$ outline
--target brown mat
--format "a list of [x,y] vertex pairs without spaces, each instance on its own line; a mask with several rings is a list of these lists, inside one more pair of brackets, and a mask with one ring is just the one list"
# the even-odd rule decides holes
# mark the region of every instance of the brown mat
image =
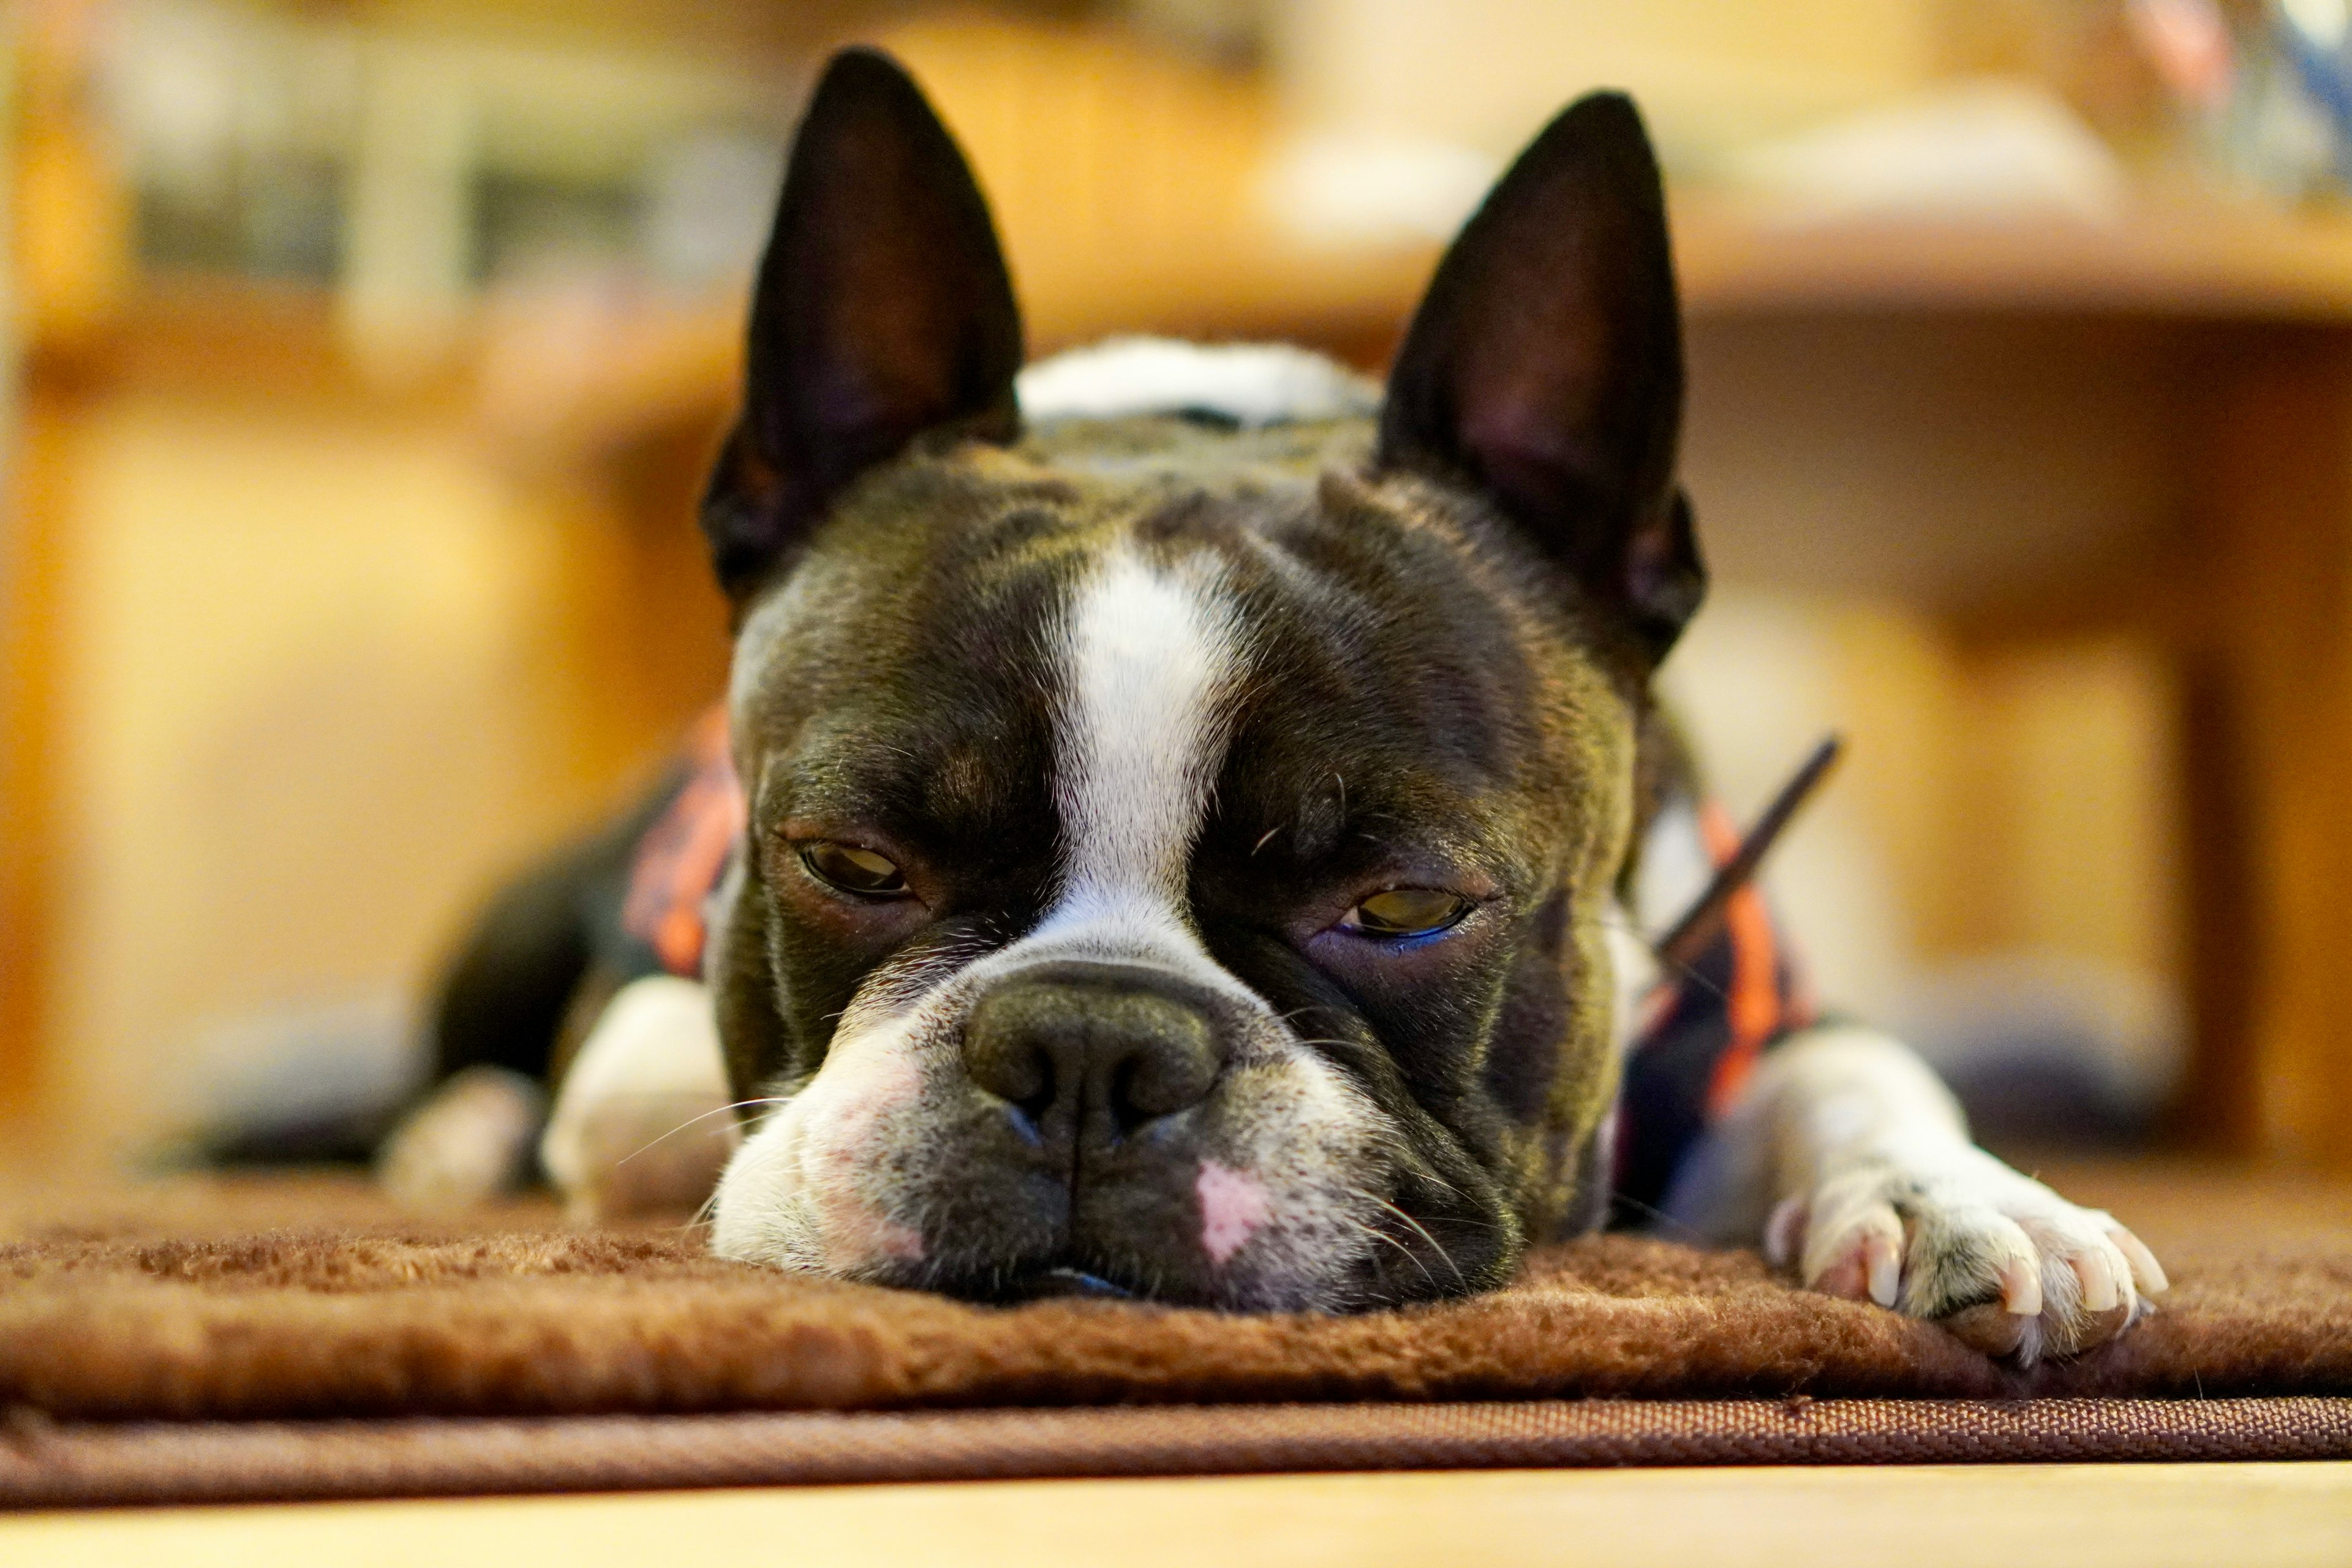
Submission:
[[49,1239],[0,1248],[0,1400],[65,1418],[186,1419],[592,1414],[1036,1405],[1593,1397],[2225,1395],[2352,1394],[2352,1251],[2246,1256],[2182,1267],[2162,1312],[2111,1347],[2023,1374],[1989,1361],[1930,1325],[1790,1288],[1749,1253],[1707,1253],[1650,1239],[1611,1236],[1542,1250],[1509,1290],[1443,1307],[1354,1318],[1234,1316],[1106,1303],[1060,1302],[989,1310],[915,1294],[792,1278],[708,1258],[691,1236],[537,1230],[468,1236],[289,1231],[217,1240]]
[[1614,1401],[1364,1405],[1284,1405],[690,1416],[47,1426],[21,1421],[0,1447],[0,1507],[216,1502],[770,1485],[1318,1471],[1641,1466],[2352,1459],[2352,1398],[2216,1401],[2048,1400],[2007,1403],[1904,1401]]
[[[2293,1194],[2175,1182],[2084,1195],[2130,1212],[2175,1271],[2162,1312],[2113,1347],[2024,1374],[1985,1360],[1933,1327],[1790,1288],[1753,1257],[1612,1236],[1542,1250],[1510,1290],[1444,1307],[1358,1318],[1238,1317],[1098,1302],[990,1309],[726,1265],[677,1230],[568,1232],[529,1206],[462,1226],[425,1227],[388,1216],[366,1194],[326,1184],[171,1188],[60,1223],[1,1215],[0,1304],[0,1385],[17,1499],[314,1495],[919,1475],[1121,1473],[1331,1465],[1800,1461],[1822,1458],[2254,1457],[2345,1452],[2346,1405],[2282,1397],[2352,1395],[2352,1244],[2341,1190]],[[1076,1405],[1258,1405],[1258,1410],[766,1418],[742,1425],[581,1419],[716,1413]],[[1665,1408],[1535,1403],[1450,1415],[1435,1402],[1622,1399],[1704,1401]],[[1832,1400],[2016,1400],[2025,1395],[2138,1402],[1908,1407]],[[96,1429],[76,1422],[310,1422],[304,1426]],[[1424,1401],[1423,1410],[1285,1410],[1298,1402]],[[1770,1400],[1817,1399],[1803,1421]],[[749,1471],[720,1458],[740,1436]]]

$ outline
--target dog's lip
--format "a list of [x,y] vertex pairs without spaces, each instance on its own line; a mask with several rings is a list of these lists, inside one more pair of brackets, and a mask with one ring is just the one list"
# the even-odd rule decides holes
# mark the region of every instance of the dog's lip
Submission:
[[1066,1264],[1034,1268],[1013,1279],[1005,1289],[1004,1295],[1009,1301],[1021,1302],[1062,1299],[1134,1300],[1137,1293],[1099,1275]]

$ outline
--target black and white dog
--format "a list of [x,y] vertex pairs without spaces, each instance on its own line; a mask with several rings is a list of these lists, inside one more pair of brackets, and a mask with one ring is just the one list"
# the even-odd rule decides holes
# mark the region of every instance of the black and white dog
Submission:
[[[1812,1022],[1771,952],[1769,925],[1729,921],[1706,989],[1658,981],[1632,931],[1654,928],[1704,879],[1706,826],[1649,693],[1705,585],[1690,511],[1675,479],[1682,395],[1680,325],[1659,177],[1630,103],[1588,96],[1563,112],[1517,161],[1444,258],[1382,390],[1289,349],[1201,348],[1142,340],[1023,368],[1023,326],[984,201],[958,150],[912,83],[874,53],[835,58],[814,96],[793,155],[752,307],[746,402],[702,513],[739,631],[722,743],[635,820],[511,891],[478,937],[444,1003],[449,1068],[498,1064],[544,1074],[558,1035],[578,1039],[543,1146],[575,1205],[595,1213],[634,1148],[683,1117],[734,1105],[711,1216],[720,1254],[779,1268],[1003,1300],[1057,1289],[1110,1291],[1228,1309],[1351,1310],[1493,1288],[1531,1244],[1600,1223],[1616,1188],[1726,1242],[1760,1242],[1806,1284],[1942,1321],[2023,1360],[2113,1336],[2165,1285],[2156,1260],[2109,1216],[2070,1204],[1970,1144],[1950,1096],[1897,1041],[1861,1027]],[[623,906],[643,900],[639,844],[668,820],[656,878],[714,884],[703,979],[635,978]],[[447,1188],[497,1164],[478,1081],[449,1086],[395,1137],[385,1167],[397,1185]],[[700,791],[717,838],[677,815]]]

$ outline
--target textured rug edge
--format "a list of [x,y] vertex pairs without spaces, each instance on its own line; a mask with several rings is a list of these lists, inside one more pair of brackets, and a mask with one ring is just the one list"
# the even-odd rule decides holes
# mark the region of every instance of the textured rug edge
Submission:
[[55,1425],[19,1418],[0,1428],[0,1510],[989,1479],[1391,1470],[1678,1466],[2352,1460],[2352,1397],[2290,1397],[2181,1401],[2090,1398],[2009,1402],[1834,1399],[1654,1401],[1601,1400],[1483,1404],[1241,1405],[701,1415]]

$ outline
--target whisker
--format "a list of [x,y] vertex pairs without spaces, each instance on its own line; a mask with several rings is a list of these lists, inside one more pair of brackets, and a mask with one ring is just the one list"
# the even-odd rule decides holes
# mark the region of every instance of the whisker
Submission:
[[1346,1188],[1350,1194],[1373,1204],[1392,1215],[1422,1237],[1437,1256],[1444,1260],[1456,1276],[1457,1281],[1466,1288],[1466,1277],[1463,1276],[1458,1265],[1422,1224],[1397,1205],[1368,1191],[1353,1188]]
[[[1681,978],[1696,984],[1720,999],[1727,999],[1727,994],[1693,965],[1682,960],[1652,949],[1651,953],[1663,968],[1675,971]],[[1649,950],[1649,937],[1628,921],[1612,919],[1603,916],[1585,920],[1580,922],[1622,932],[1633,938]]]
[[1433,1289],[1437,1289],[1435,1279],[1419,1256],[1401,1239],[1390,1235],[1376,1226],[1360,1220],[1351,1222],[1358,1232],[1374,1240],[1385,1243],[1400,1251],[1423,1275],[1424,1279]]
[[1410,1179],[1418,1182],[1424,1182],[1439,1187],[1457,1199],[1468,1202],[1466,1195],[1456,1186],[1433,1172],[1421,1169],[1415,1169],[1409,1172]]
[[1677,1234],[1677,1238],[1703,1246],[1713,1246],[1713,1240],[1696,1228],[1653,1205],[1633,1198],[1620,1190],[1612,1188],[1610,1195],[1612,1205],[1622,1204],[1667,1231]]
[[615,1163],[615,1167],[625,1163],[671,1137],[713,1117],[756,1106],[786,1103],[785,1099],[778,1097],[761,1097],[719,1107],[691,1118],[654,1139]]
[[680,1232],[691,1231],[706,1227],[712,1223],[719,1194],[715,1185],[712,1192],[706,1197],[691,1217],[678,1226]]

